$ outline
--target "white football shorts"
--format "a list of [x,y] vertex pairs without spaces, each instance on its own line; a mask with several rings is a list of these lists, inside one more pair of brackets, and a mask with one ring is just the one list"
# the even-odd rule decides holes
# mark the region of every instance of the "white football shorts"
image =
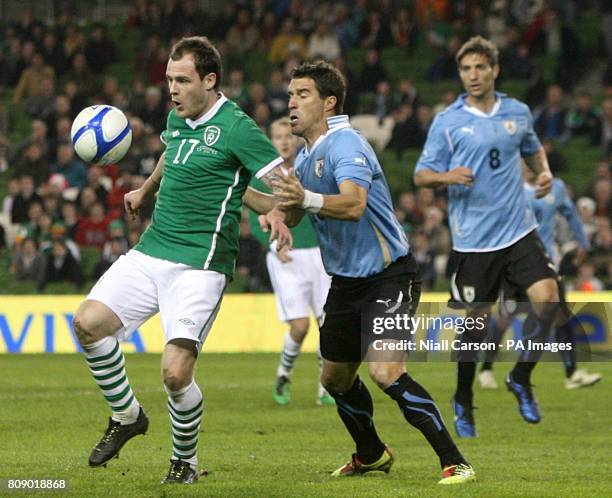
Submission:
[[323,309],[331,283],[331,279],[324,269],[319,248],[315,247],[304,249],[295,249],[288,252],[293,261],[282,263],[273,251],[269,251],[266,258],[267,266],[275,295],[278,313],[281,321],[285,322],[299,318],[306,318],[310,315],[309,307],[317,319],[323,315]]
[[227,279],[226,275],[214,271],[202,270],[183,264],[152,257],[131,249],[127,254],[120,257],[95,284],[86,299],[100,301],[110,308],[121,320],[124,328],[117,333],[120,338],[127,336],[155,314],[160,311],[166,343],[173,339],[182,338],[197,341],[199,350],[204,342],[218,313]]

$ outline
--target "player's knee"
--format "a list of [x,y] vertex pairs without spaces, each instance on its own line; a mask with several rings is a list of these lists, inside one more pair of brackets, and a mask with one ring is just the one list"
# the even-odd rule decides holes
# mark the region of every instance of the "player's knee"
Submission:
[[321,384],[330,394],[337,393],[344,393],[348,392],[351,388],[354,382],[354,378],[347,378],[323,372],[320,379]]
[[86,310],[79,309],[73,319],[73,327],[76,335],[81,345],[89,344],[95,341],[94,333],[96,320],[92,313],[91,313]]
[[370,363],[368,367],[368,372],[370,377],[381,389],[385,389],[398,379],[406,371],[402,363],[390,363],[392,362],[385,363],[379,362],[381,363]]
[[181,369],[171,368],[164,368],[163,373],[163,382],[166,389],[169,393],[178,391],[188,386],[191,382],[192,378],[191,373],[186,372]]

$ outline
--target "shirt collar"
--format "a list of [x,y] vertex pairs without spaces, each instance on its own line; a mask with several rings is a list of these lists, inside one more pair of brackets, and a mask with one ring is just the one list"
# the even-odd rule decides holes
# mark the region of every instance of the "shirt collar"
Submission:
[[214,117],[224,103],[228,100],[222,92],[218,92],[218,97],[219,97],[217,101],[210,110],[196,120],[186,119],[186,123],[193,129],[200,125],[205,123]]
[[327,119],[328,131],[317,139],[310,150],[308,148],[305,144],[304,148],[304,152],[307,154],[311,154],[320,143],[331,134],[346,128],[350,128],[351,127],[348,115],[335,115],[337,116],[328,117]]
[[489,118],[494,116],[498,112],[501,105],[502,99],[506,94],[495,92],[496,101],[490,113],[485,113],[474,107],[468,105],[466,100],[469,95],[467,93],[461,94],[455,102],[454,108],[462,108],[467,111],[479,117]]

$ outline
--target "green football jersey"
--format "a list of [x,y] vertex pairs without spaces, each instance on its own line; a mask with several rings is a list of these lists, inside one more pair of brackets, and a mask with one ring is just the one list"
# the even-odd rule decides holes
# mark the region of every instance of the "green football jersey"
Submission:
[[212,109],[196,121],[178,117],[174,109],[169,113],[166,128],[161,137],[166,146],[163,174],[151,223],[134,249],[148,255],[202,269],[220,272],[232,277],[239,246],[238,241],[243,195],[253,175],[260,177],[283,162],[267,137],[247,115],[233,102],[221,96]]
[[[290,229],[293,237],[293,249],[303,249],[307,248],[318,247],[318,242],[316,234],[308,215],[305,215],[297,226]],[[258,220],[258,215],[249,209],[249,222],[253,235],[267,248],[269,244],[269,233],[262,232]],[[261,181],[256,178],[253,178],[250,186],[255,189],[263,192],[270,193],[270,189]]]

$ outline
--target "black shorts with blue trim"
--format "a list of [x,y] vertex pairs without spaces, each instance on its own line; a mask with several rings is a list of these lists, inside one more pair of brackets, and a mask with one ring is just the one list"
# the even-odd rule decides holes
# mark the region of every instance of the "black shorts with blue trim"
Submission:
[[544,247],[536,231],[534,230],[509,247],[489,252],[463,252],[453,251],[451,261],[454,268],[451,274],[451,298],[448,305],[457,308],[461,307],[474,308],[489,306],[495,303],[499,295],[503,281],[523,293],[536,282],[550,278],[557,280],[557,275],[553,263],[549,260]]
[[355,278],[333,276],[330,289],[324,309],[324,320],[320,328],[320,351],[323,358],[335,362],[361,362],[364,357],[364,349],[362,345],[362,337],[367,337],[368,331],[362,331],[362,318],[364,313],[372,312],[373,307],[380,308],[380,313],[384,313],[398,301],[402,301],[403,309],[413,315],[420,301],[421,283],[417,264],[412,254],[399,258],[380,273],[369,277]]

